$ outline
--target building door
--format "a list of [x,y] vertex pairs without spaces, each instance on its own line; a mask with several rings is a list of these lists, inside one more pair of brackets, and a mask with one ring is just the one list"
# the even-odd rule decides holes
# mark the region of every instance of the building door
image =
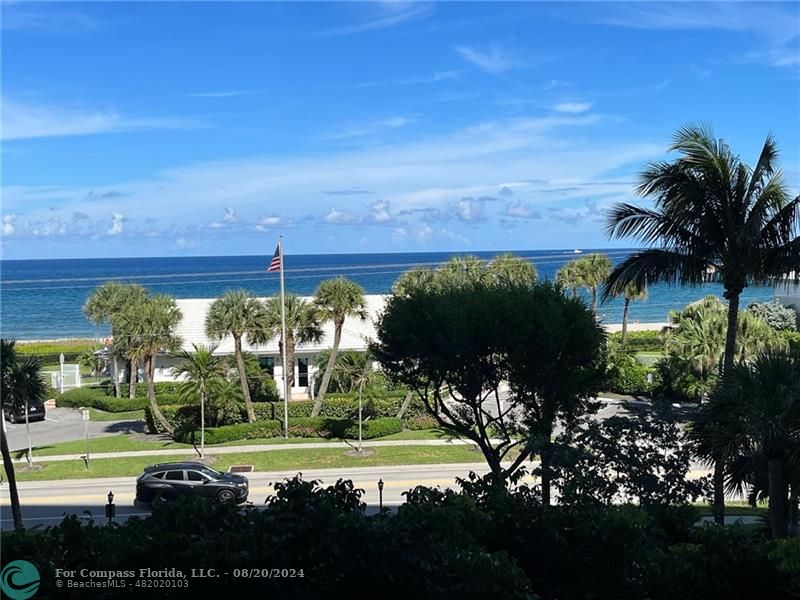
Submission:
[[309,384],[309,357],[298,357],[297,380],[297,387],[306,388]]

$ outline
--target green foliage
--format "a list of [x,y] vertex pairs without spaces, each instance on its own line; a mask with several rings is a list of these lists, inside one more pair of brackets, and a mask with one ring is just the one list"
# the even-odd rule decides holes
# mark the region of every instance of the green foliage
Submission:
[[426,430],[439,428],[440,426],[437,420],[431,416],[427,415],[420,415],[405,419],[405,428],[411,430]]
[[[618,394],[635,395],[650,395],[656,387],[656,371],[642,364],[631,354],[617,349],[610,353],[608,369],[606,373],[606,379],[603,386],[604,390]],[[653,382],[648,381],[648,375],[652,376]]]
[[[154,383],[155,392],[157,396],[165,393],[170,394],[181,394],[184,390],[184,383],[177,381],[171,381],[169,382],[158,382]],[[135,394],[137,398],[147,398],[147,385],[137,385]],[[114,386],[109,380],[102,383],[102,387],[107,395],[114,395]],[[126,399],[129,395],[129,384],[120,384],[121,394]]]
[[669,356],[660,360],[654,365],[659,383],[656,391],[658,395],[678,401],[698,401],[709,393],[717,383],[717,373],[710,374],[705,379],[701,379],[693,370],[691,364],[687,361],[675,356]]
[[[269,421],[263,420],[250,423],[245,422],[217,427],[206,427],[205,432],[205,444],[219,444],[239,440],[279,437],[283,434],[283,428],[281,422],[275,420]],[[199,442],[199,431],[193,428],[185,428],[176,432],[175,440],[185,443]]]
[[791,353],[800,354],[800,331],[795,331],[785,330],[780,332],[780,336],[788,348]]
[[344,438],[347,428],[351,422],[349,419],[339,419],[323,417],[306,417],[292,418],[290,415],[288,431],[290,437],[311,437],[334,438]]
[[[67,391],[60,395],[56,396],[56,406],[61,407],[69,407],[73,408],[84,407],[90,407],[109,412],[124,412],[145,409],[150,405],[147,399],[138,396],[132,400],[125,397],[117,399],[112,396],[108,396],[103,388],[85,387]],[[190,402],[177,393],[164,393],[157,394],[157,401],[159,405],[182,404]]]
[[773,329],[795,331],[797,330],[797,313],[792,309],[775,300],[768,302],[753,302],[748,305],[747,311],[767,322]]
[[[625,349],[634,352],[660,352],[664,350],[664,335],[659,331],[649,330],[643,331],[628,331]],[[610,341],[621,342],[621,332],[614,332],[609,335]]]
[[[379,438],[401,432],[404,427],[404,423],[402,419],[391,417],[385,417],[366,420],[362,422],[362,439],[368,439]],[[358,438],[358,422],[351,422],[351,425],[344,430],[344,438],[354,439]]]

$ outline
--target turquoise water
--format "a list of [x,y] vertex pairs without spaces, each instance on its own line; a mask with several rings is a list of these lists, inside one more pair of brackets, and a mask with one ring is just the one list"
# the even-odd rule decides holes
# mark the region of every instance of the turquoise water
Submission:
[[[275,294],[279,288],[278,274],[265,272],[271,256],[241,256],[39,260],[0,261],[0,336],[21,339],[48,339],[68,337],[102,337],[108,329],[94,326],[85,319],[81,309],[88,296],[96,286],[110,279],[139,283],[157,293],[166,293],[179,298],[214,298],[229,289],[244,288],[261,297]],[[288,255],[285,260],[286,290],[302,295],[311,295],[321,280],[341,274],[358,282],[370,294],[388,293],[397,276],[415,266],[434,266],[459,253],[400,253],[394,254]],[[709,284],[700,288],[672,288],[660,285],[651,288],[648,301],[632,304],[630,320],[643,322],[664,322],[670,309],[678,308],[707,294],[722,294],[719,284]],[[576,257],[572,250],[517,251],[514,253],[534,262],[541,278],[553,279],[557,270],[566,262]],[[622,302],[613,299],[598,310],[607,322],[621,321]],[[772,288],[755,287],[747,289],[743,296],[744,302],[771,299],[774,294]],[[631,250],[602,250],[616,263],[624,259]],[[488,260],[499,252],[477,252],[472,254]]]

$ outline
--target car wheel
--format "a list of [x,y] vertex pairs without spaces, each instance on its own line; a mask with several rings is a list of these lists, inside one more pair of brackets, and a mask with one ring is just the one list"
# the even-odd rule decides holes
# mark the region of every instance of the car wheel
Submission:
[[14,424],[17,422],[16,417],[13,411],[12,411],[8,413],[8,419],[9,423]]
[[166,504],[168,499],[162,491],[157,492],[153,493],[152,498],[150,502],[151,506],[154,507]]
[[220,490],[217,495],[218,500],[222,503],[229,503],[235,501],[235,494],[230,490]]

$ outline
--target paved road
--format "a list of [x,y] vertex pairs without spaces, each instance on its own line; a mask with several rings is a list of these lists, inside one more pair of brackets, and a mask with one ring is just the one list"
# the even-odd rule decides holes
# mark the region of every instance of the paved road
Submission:
[[[54,525],[61,521],[66,513],[103,521],[108,491],[114,491],[117,520],[124,520],[134,515],[145,516],[149,513],[149,506],[134,504],[135,490],[135,477],[127,477],[51,482],[23,482],[18,485],[25,524],[29,527],[37,525]],[[379,505],[378,480],[384,479],[384,506],[397,506],[404,501],[402,493],[418,485],[449,487],[455,487],[455,477],[466,477],[471,470],[481,474],[489,471],[484,463],[473,464],[406,466],[313,470],[303,471],[304,480],[318,479],[327,485],[335,483],[338,478],[352,479],[356,487],[365,490],[364,500],[371,508]],[[266,496],[274,492],[271,483],[296,475],[297,471],[255,473],[248,476],[250,480],[250,500],[255,505],[263,505]],[[0,486],[0,527],[4,530],[12,528],[7,484]]]
[[[39,447],[61,442],[84,439],[84,424],[79,410],[70,408],[55,408],[47,411],[45,420],[30,423],[32,446]],[[133,431],[144,431],[144,423],[140,421],[88,421],[90,438],[98,437]],[[24,423],[13,424],[6,423],[9,447],[11,451],[27,449],[26,427]]]

